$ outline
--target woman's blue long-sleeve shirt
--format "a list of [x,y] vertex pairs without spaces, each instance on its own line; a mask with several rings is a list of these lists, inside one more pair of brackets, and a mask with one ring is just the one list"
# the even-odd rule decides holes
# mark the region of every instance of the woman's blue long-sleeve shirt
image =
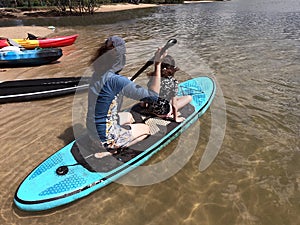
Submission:
[[97,134],[101,141],[102,142],[106,142],[109,129],[112,126],[116,126],[118,123],[118,113],[122,103],[123,96],[139,101],[145,98],[153,98],[154,100],[158,97],[157,93],[149,89],[146,89],[138,85],[131,81],[126,77],[116,74],[112,71],[108,71],[103,75],[99,77],[97,74],[93,74],[89,88],[88,99],[88,108],[87,119],[86,123],[88,130],[92,132],[93,134]]

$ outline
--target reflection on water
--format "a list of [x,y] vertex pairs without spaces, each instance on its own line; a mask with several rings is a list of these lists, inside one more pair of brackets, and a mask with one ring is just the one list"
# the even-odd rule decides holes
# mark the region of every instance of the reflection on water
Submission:
[[[179,41],[178,46],[168,51],[176,58],[177,64],[183,71],[177,76],[180,81],[192,76],[205,75],[214,76],[223,92],[226,108],[227,123],[225,136],[218,156],[211,166],[203,172],[199,172],[199,162],[209,140],[214,137],[210,134],[212,113],[210,109],[200,120],[200,137],[197,141],[197,148],[189,162],[176,175],[161,183],[143,187],[134,187],[112,184],[82,200],[68,206],[44,213],[24,213],[15,208],[12,203],[14,192],[23,178],[37,165],[48,156],[72,140],[72,125],[76,125],[78,129],[83,129],[79,119],[72,121],[73,96],[32,102],[5,104],[0,106],[1,118],[1,183],[0,187],[1,199],[0,224],[65,224],[69,223],[80,224],[212,224],[262,224],[266,225],[283,224],[295,225],[300,223],[299,214],[300,210],[299,199],[300,176],[299,109],[300,95],[299,60],[300,10],[299,1],[291,0],[283,3],[275,0],[269,1],[239,1],[200,4],[167,6],[152,9],[151,13],[145,11],[142,18],[137,17],[106,25],[90,19],[90,24],[78,24],[72,27],[68,23],[58,26],[58,34],[80,33],[75,45],[63,48],[64,55],[57,64],[31,68],[8,69],[0,72],[0,80],[87,75],[88,61],[95,47],[109,35],[120,35],[126,39],[128,50],[128,65],[123,72],[129,76],[135,73],[153,53],[157,46],[174,37]],[[178,139],[153,158],[150,164],[158,161],[169,155],[177,145]],[[82,101],[82,108],[78,109],[83,119],[86,93],[79,95]],[[186,142],[194,140],[193,132],[188,130]],[[147,81],[142,74],[137,82],[142,84]],[[35,24],[45,23],[41,20],[35,20]],[[212,107],[219,107],[214,102]]]

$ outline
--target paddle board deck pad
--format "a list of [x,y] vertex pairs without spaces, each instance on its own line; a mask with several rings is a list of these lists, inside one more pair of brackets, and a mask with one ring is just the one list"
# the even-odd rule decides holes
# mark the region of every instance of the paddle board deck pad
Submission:
[[90,82],[90,77],[63,77],[61,78],[53,78],[37,79],[21,80],[7,81],[0,83],[0,103],[18,102],[23,101],[29,101],[60,96],[75,93],[75,91],[80,91],[87,90]]
[[193,99],[191,103],[185,107],[180,111],[182,116],[186,118],[184,122],[179,123],[155,117],[146,118],[145,122],[150,126],[151,134],[148,138],[112,156],[108,156],[100,159],[93,157],[96,152],[103,151],[98,142],[89,138],[87,134],[84,134],[52,155],[34,169],[22,182],[15,193],[14,200],[15,205],[22,210],[27,211],[39,211],[51,209],[74,201],[88,195],[93,192],[109,184],[144,163],[179,135],[198,119],[209,107],[215,95],[215,83],[210,77],[198,77],[179,84],[179,95],[191,95]]

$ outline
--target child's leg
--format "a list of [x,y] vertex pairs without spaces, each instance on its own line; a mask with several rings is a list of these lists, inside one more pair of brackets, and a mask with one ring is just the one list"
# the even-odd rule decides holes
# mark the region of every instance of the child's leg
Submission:
[[[131,135],[130,140],[131,140],[128,144],[128,141],[124,147],[128,147],[144,139],[149,135],[150,135],[150,129],[148,125],[141,123],[137,123],[135,124],[131,124],[127,125],[130,126]],[[97,158],[101,158],[115,154],[116,153],[105,151],[107,152],[99,152],[94,155]],[[125,137],[123,135],[122,141],[126,141],[126,134]],[[126,133],[125,131],[124,135]],[[117,148],[116,151],[117,153]]]
[[178,110],[182,108],[186,105],[192,101],[192,96],[188,95],[186,96],[182,96],[176,97],[177,101],[177,108]]
[[131,113],[129,112],[120,112],[118,113],[119,117],[119,125],[131,124],[134,122],[134,119]]
[[148,136],[150,135],[150,129],[148,125],[141,123],[134,123],[136,124],[132,124],[128,125],[131,127],[132,141],[126,146],[130,146],[144,139]]

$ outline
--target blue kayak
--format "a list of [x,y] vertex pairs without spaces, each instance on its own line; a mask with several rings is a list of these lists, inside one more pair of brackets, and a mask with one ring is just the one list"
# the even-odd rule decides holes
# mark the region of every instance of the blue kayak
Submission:
[[[216,89],[215,83],[210,77],[198,77],[179,84],[179,95],[191,95],[193,99],[191,103],[186,106],[180,111],[182,116],[186,118],[182,123],[177,123],[173,121],[154,117],[147,118],[145,121],[154,133],[142,141],[117,154],[99,159],[94,157],[94,153],[101,151],[98,144],[91,140],[88,135],[84,134],[52,155],[34,169],[21,183],[16,191],[14,198],[15,205],[20,209],[26,211],[39,211],[46,210],[70,203],[76,200],[86,196],[118,179],[144,163],[163,148],[195,122],[209,107],[214,97]],[[160,128],[164,129],[156,131],[151,128]]]
[[21,50],[17,48],[18,49],[10,50],[1,50],[0,48],[0,68],[9,67],[31,66],[37,66],[47,64],[57,60],[58,59],[63,55],[62,50],[63,49],[57,48],[47,48],[43,49],[25,50]]

